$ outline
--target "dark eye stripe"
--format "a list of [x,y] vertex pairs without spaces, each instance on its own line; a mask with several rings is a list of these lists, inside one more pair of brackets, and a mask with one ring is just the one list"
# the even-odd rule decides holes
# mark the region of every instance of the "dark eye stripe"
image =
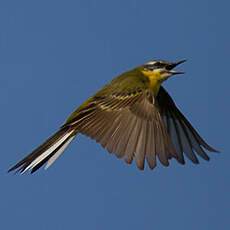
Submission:
[[146,64],[145,67],[146,68],[150,70],[152,70],[165,67],[166,65],[166,64],[161,62],[157,62],[153,64]]
[[166,66],[166,64],[164,63],[159,63],[161,62],[157,63],[156,64],[157,68],[161,68]]

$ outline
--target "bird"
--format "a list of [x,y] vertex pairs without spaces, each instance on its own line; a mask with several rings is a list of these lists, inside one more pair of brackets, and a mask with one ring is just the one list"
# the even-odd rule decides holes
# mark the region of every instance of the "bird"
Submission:
[[150,61],[125,72],[115,78],[107,84],[93,96],[90,97],[72,113],[58,130],[42,144],[20,161],[8,170],[18,172],[22,174],[26,172],[34,173],[45,164],[45,170],[54,163],[78,134],[86,135],[97,142],[110,153],[114,154],[119,158],[130,164],[135,161],[138,169],[143,170],[147,163],[150,169],[154,169],[159,162],[164,166],[169,166],[170,160],[174,159],[181,164],[185,164],[185,156],[195,164],[199,163],[198,156],[208,161],[209,159],[207,152],[218,152],[205,141],[182,113],[166,90],[161,84],[172,76],[184,74],[185,73],[174,69],[187,60],[172,62],[159,59]]

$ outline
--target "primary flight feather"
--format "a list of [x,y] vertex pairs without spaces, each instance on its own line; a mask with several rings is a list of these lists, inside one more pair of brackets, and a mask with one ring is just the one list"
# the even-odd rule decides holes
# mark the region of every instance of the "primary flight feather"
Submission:
[[209,145],[208,145],[179,110],[168,93],[161,85],[168,78],[177,74],[183,74],[183,72],[175,71],[174,68],[185,61],[174,62],[170,62],[159,60],[154,60],[137,67],[120,75],[106,85],[92,97],[91,97],[72,113],[63,126],[52,136],[30,154],[8,170],[11,171],[17,170],[22,173],[29,171],[33,173],[45,164],[47,169],[64,151],[77,134],[81,133],[94,139],[110,152],[123,159],[129,164],[135,159],[138,168],[143,170],[146,161],[151,169],[155,168],[158,160],[165,166],[169,166],[169,160],[174,158],[181,164],[185,164],[184,155],[194,163],[199,163],[197,156],[209,161],[209,157],[205,151],[218,152]]

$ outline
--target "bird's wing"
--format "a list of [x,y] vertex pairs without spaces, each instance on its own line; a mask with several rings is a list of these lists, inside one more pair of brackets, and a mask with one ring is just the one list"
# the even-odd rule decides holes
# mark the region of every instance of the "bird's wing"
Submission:
[[216,152],[218,151],[207,144],[204,140],[193,127],[190,123],[180,111],[175,104],[171,97],[163,87],[160,87],[160,89],[156,99],[157,103],[158,103],[161,115],[162,116],[168,132],[175,147],[178,157],[178,161],[183,164],[185,163],[183,153],[194,163],[199,163],[196,154],[197,154],[205,160],[209,160],[209,157],[204,150],[205,149],[211,152]]
[[114,87],[114,81],[111,87],[109,90],[105,88],[94,97],[90,99],[79,109],[73,113],[64,126],[76,126],[77,131],[94,139],[98,142],[111,153],[115,153],[118,158],[123,158],[127,163],[131,163],[134,157],[139,169],[144,169],[145,158],[152,170],[156,165],[156,155],[164,166],[169,166],[168,158],[177,157],[173,146],[171,142],[165,126],[158,109],[154,104],[154,99],[151,93],[145,83],[137,82],[136,81],[132,88],[132,82],[126,82],[128,87],[121,89],[121,85]]

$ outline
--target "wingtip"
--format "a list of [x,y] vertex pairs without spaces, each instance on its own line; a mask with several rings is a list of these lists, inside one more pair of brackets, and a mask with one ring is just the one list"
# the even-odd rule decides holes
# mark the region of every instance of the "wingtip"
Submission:
[[214,150],[212,152],[216,153],[220,153],[222,152],[216,149],[212,149]]
[[209,148],[204,147],[210,152],[216,153],[220,153],[222,152],[210,146],[209,147]]
[[220,151],[207,144],[208,143],[204,142],[200,144],[202,145],[201,146],[210,152],[219,153],[220,153]]

